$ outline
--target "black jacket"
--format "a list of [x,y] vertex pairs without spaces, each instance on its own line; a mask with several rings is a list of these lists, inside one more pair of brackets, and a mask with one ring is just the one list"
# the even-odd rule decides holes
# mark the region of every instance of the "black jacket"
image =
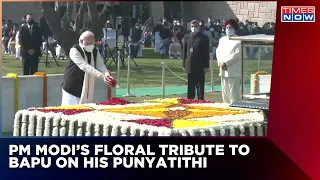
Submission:
[[[64,73],[63,81],[62,85],[62,89],[70,94],[79,98],[81,97],[82,89],[84,78],[85,72],[80,69],[72,60],[69,60],[68,64]],[[74,48],[76,48],[81,54],[83,58],[85,58],[84,53],[79,45],[75,45]],[[98,52],[96,48],[94,48],[93,52],[94,62],[96,63],[97,54]],[[87,52],[85,52],[88,59],[89,64],[91,64],[91,53]]]
[[166,28],[161,28],[159,35],[161,38],[161,39],[165,39],[169,38],[171,33],[171,29],[170,28],[164,29]]
[[21,46],[21,56],[24,57],[29,56],[28,51],[28,50],[33,49],[35,50],[35,56],[40,56],[41,52],[40,48],[41,48],[43,40],[42,39],[42,32],[40,28],[37,23],[33,23],[32,28],[32,36],[30,33],[29,26],[27,25],[21,26],[19,32],[19,39]]
[[[197,33],[197,35],[193,35],[190,33],[185,35],[183,45],[183,68],[184,66],[186,72],[189,73],[204,73],[205,68],[209,68],[209,58],[210,60],[209,51],[209,38],[205,35],[201,33]],[[192,50],[193,48],[193,52],[189,52]]]

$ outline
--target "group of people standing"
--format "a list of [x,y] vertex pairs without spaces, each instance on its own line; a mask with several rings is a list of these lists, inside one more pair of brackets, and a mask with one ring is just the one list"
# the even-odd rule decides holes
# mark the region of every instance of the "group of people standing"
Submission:
[[[187,24],[187,30],[177,21],[170,23],[165,20],[160,21],[154,25],[151,30],[151,25],[147,26],[138,21],[132,29],[130,34],[131,44],[141,44],[146,41],[145,33],[152,31],[155,37],[152,43],[156,51],[160,51],[162,55],[169,55],[170,58],[182,58],[183,62],[183,69],[187,73],[188,81],[188,99],[194,99],[197,93],[198,99],[204,99],[204,90],[205,74],[209,68],[210,53],[212,53],[217,60],[221,79],[222,95],[223,101],[227,103],[232,103],[240,100],[241,55],[241,41],[229,40],[229,37],[256,34],[260,33],[269,34],[274,33],[274,23],[269,23],[267,29],[259,28],[256,23],[247,22],[243,23],[235,19],[224,21],[217,20],[213,21],[209,18],[207,24],[203,21],[194,20]],[[69,63],[64,74],[63,93],[62,105],[70,105],[87,102],[91,102],[93,96],[94,78],[102,79],[107,85],[111,86],[112,78],[104,64],[103,56],[95,49],[95,38],[92,32],[84,31],[79,39],[79,44],[74,46],[70,51],[69,57],[70,57]],[[38,69],[38,64],[41,53],[41,46],[43,42],[43,33],[41,28],[33,19],[32,15],[30,14],[23,18],[19,28],[9,20],[3,27],[3,43],[5,53],[9,53],[10,44],[19,45],[23,64],[23,75],[33,75]],[[108,21],[102,32],[102,38],[107,44],[107,31],[112,30],[112,26]],[[79,78],[70,75],[77,72]],[[14,54],[18,54],[17,49]]]
[[[182,44],[182,40],[185,34],[189,33],[191,30],[190,23],[187,23],[186,30],[178,21],[168,22],[164,19],[158,21],[154,26],[152,32],[154,37],[153,44],[155,51],[163,55],[163,57],[167,57],[168,54],[170,59],[180,59]],[[201,30],[208,36],[210,44],[210,52],[216,57],[216,51],[220,38],[226,36],[226,24],[227,20],[213,20],[209,17],[207,22],[197,19],[200,24]],[[241,36],[260,34],[266,34],[273,35],[274,33],[275,23],[271,22],[265,23],[261,28],[257,22],[251,22],[247,19],[245,22],[241,22],[237,19],[235,19],[239,27],[235,33],[236,35]],[[255,59],[258,49],[253,47],[247,47],[245,55],[247,59]],[[270,53],[271,50],[268,49]]]
[[20,52],[20,44],[15,42],[19,42],[18,37],[18,31],[19,33],[18,26],[19,28],[18,24],[14,24],[11,20],[2,20],[2,49],[4,54],[8,54],[12,56],[18,58],[16,59],[21,59]]
[[182,40],[185,34],[185,32],[179,21],[173,21],[173,23],[169,22],[165,19],[161,20],[159,20],[155,25],[152,32],[153,32],[154,38],[153,42],[154,46],[154,51],[160,53],[165,59],[168,55],[170,59],[180,59],[182,54]]
[[[183,67],[188,76],[188,98],[193,99],[197,91],[198,99],[204,99],[204,89],[205,73],[209,67],[209,54],[212,53],[216,59],[219,70],[219,75],[221,79],[222,94],[222,98],[225,103],[233,103],[241,99],[240,87],[241,67],[241,60],[242,56],[241,51],[241,41],[231,40],[228,37],[261,34],[273,35],[274,33],[275,23],[267,23],[261,28],[255,23],[247,21],[243,23],[236,19],[232,19],[221,22],[220,20],[212,21],[209,17],[207,25],[202,21],[195,20],[190,23],[189,27],[191,32],[186,34],[183,39]],[[250,58],[253,58],[254,54],[249,49],[245,52],[249,53]]]
[[10,54],[22,60],[23,75],[32,75],[39,70],[38,69],[39,58],[41,54],[41,46],[43,41],[41,28],[39,26],[34,20],[32,14],[28,14],[27,16],[23,16],[20,25],[12,23],[9,19],[2,28],[3,32],[3,36],[2,41],[3,49],[5,54]]

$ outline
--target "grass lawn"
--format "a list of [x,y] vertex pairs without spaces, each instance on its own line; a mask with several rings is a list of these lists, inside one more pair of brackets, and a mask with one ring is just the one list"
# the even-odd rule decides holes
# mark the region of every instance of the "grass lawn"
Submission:
[[[161,83],[162,71],[161,62],[165,62],[169,68],[179,76],[186,79],[186,75],[182,69],[182,60],[170,59],[162,59],[160,54],[156,53],[151,49],[143,49],[143,58],[136,58],[134,59],[139,66],[137,68],[132,62],[131,69],[130,77],[131,83],[131,88],[156,87],[161,87]],[[258,71],[266,71],[271,74],[271,70],[272,60],[261,60],[259,64],[257,60],[246,60],[244,65],[245,77],[245,84],[250,84],[250,75]],[[21,66],[22,66],[21,61],[7,55],[2,55],[2,67],[3,65],[2,75],[4,76],[8,73],[13,73],[22,74]],[[39,70],[48,74],[60,74],[64,72],[65,67],[67,63],[67,60],[58,60],[60,67],[57,67],[54,61],[50,59],[50,64],[48,68],[45,67],[45,56],[40,61]],[[173,75],[170,71],[166,70],[166,86],[181,86],[186,85],[186,82]],[[122,87],[126,86],[127,74],[127,67],[123,68],[121,65],[120,76],[120,83]],[[218,68],[215,61],[213,69],[215,83],[220,83],[218,75]],[[117,67],[114,63],[110,65],[109,70],[117,72]],[[206,78],[206,82],[210,82],[210,73],[207,73]]]

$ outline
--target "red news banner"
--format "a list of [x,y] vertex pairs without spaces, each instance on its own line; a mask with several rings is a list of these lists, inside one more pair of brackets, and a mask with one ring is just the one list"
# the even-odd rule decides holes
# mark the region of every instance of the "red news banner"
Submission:
[[[208,168],[207,159],[208,156],[222,156],[226,155],[239,156],[247,156],[250,152],[250,146],[243,144],[231,144],[226,146],[221,144],[201,145],[172,145],[162,144],[155,147],[151,145],[140,145],[136,146],[130,145],[119,145],[109,146],[111,145],[98,144],[91,147],[86,144],[81,145],[77,144],[73,145],[9,145],[9,168],[37,168],[35,167],[49,168],[54,166],[60,168],[124,168],[204,168]],[[225,154],[226,148],[231,153],[229,154]],[[131,157],[133,156],[140,156],[138,157]]]

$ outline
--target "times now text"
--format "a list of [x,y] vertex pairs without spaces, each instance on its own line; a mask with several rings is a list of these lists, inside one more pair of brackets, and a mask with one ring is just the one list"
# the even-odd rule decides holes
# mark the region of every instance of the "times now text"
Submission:
[[315,7],[313,6],[282,6],[281,9],[281,22],[315,22]]

